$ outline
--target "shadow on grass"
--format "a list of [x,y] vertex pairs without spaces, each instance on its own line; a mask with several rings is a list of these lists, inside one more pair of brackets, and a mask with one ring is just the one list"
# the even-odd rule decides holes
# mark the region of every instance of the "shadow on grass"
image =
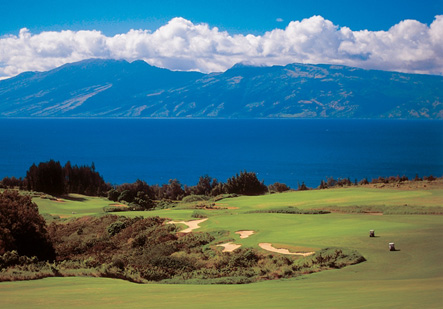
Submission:
[[63,196],[62,198],[67,200],[74,201],[82,202],[87,200],[86,198],[80,197],[67,196]]

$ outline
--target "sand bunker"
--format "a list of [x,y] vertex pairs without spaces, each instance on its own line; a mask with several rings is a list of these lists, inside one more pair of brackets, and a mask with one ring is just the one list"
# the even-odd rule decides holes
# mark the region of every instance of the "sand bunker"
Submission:
[[304,253],[298,252],[291,252],[287,249],[278,249],[273,247],[271,243],[260,243],[259,245],[262,249],[273,252],[284,254],[294,255],[307,256],[314,254],[316,252],[308,252]]
[[229,242],[227,243],[218,245],[216,246],[220,246],[224,247],[223,252],[231,252],[235,250],[240,247],[241,247],[241,245],[232,243],[233,242]]
[[180,233],[189,233],[196,229],[200,228],[199,224],[207,220],[209,218],[204,218],[204,219],[188,221],[169,221],[168,224],[184,224],[188,226],[188,228],[184,230],[180,231]]
[[251,230],[241,230],[243,231],[238,231],[234,233],[239,234],[241,239],[247,238],[253,234],[255,232]]

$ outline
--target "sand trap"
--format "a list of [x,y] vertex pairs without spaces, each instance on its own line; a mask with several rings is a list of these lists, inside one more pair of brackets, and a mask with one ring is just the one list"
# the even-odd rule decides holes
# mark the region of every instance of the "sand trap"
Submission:
[[241,247],[241,245],[232,243],[233,242],[228,242],[228,243],[217,245],[218,246],[224,247],[223,252],[231,252],[235,250],[240,247]]
[[314,254],[316,252],[299,253],[301,252],[291,252],[287,249],[278,249],[273,247],[271,243],[260,243],[259,245],[262,249],[273,252],[284,254],[294,255],[307,256]]
[[180,231],[180,233],[189,233],[196,229],[200,228],[199,224],[207,220],[209,218],[203,218],[205,219],[186,221],[169,221],[168,224],[184,224],[188,226],[188,228],[184,230]]
[[253,234],[255,232],[251,230],[241,230],[243,231],[238,231],[234,233],[239,234],[241,239],[247,238]]

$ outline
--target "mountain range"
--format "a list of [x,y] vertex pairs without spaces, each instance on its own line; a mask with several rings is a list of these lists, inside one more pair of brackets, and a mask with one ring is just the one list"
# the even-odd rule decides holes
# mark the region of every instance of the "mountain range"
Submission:
[[65,65],[46,72],[28,72],[0,81],[0,117],[133,117],[234,118],[372,118],[417,119],[443,119],[443,76],[424,75],[361,69],[336,65],[289,64],[285,66],[257,67],[238,64],[223,73],[205,73],[172,71],[151,66],[143,61],[129,62],[122,60],[91,59]]

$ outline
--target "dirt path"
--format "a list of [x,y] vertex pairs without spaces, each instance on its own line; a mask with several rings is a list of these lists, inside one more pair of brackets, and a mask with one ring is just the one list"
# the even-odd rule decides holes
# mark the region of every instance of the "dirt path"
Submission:
[[228,242],[228,243],[217,245],[218,246],[224,247],[223,252],[231,252],[235,250],[240,247],[241,247],[241,245],[232,243],[233,242]]
[[298,252],[291,252],[287,249],[278,249],[274,247],[273,247],[271,243],[260,243],[259,245],[262,249],[273,252],[284,254],[294,255],[307,256],[314,254],[315,252],[300,253]]
[[200,228],[199,224],[207,220],[209,218],[203,218],[205,219],[186,221],[169,221],[168,224],[184,224],[188,226],[188,228],[184,230],[180,231],[180,233],[189,233],[196,229]]
[[240,230],[242,231],[238,231],[234,233],[239,234],[241,239],[247,238],[253,234],[255,232],[251,230]]

